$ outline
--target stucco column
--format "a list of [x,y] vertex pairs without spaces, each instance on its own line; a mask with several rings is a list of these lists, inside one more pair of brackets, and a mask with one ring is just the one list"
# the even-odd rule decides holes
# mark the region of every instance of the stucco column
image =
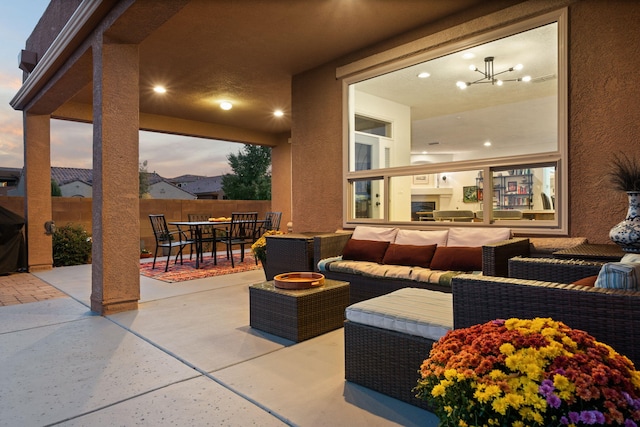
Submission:
[[139,238],[140,234],[138,182],[139,122],[139,94],[138,45],[131,45],[102,43],[98,40],[93,47],[94,68],[93,75],[93,112],[94,116],[93,157],[93,259],[91,307],[93,311],[104,314],[136,309],[140,294],[139,251]]
[[280,226],[281,231],[287,231],[287,225],[291,220],[291,211],[292,207],[291,196],[291,141],[287,134],[279,138],[279,142],[277,146],[273,147],[271,151],[272,171],[272,188],[271,211],[282,211],[282,216]]
[[35,271],[51,269],[53,264],[52,249],[52,235],[47,234],[44,226],[46,222],[52,220],[51,183],[50,150],[50,115],[35,115],[24,112],[24,158],[25,166],[24,170],[25,190],[25,213],[28,266],[29,271]]

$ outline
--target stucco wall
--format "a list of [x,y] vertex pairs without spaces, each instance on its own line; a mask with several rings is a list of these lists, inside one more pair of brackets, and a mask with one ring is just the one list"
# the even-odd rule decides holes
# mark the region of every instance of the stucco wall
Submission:
[[329,65],[297,76],[292,81],[292,108],[296,112],[292,124],[292,199],[295,205],[292,212],[294,232],[325,231],[334,231],[342,226],[342,178],[343,174],[342,151],[342,95],[341,82],[335,78],[335,65]]
[[611,189],[607,176],[607,164],[612,152],[624,150],[640,158],[640,92],[637,83],[637,71],[640,67],[640,32],[637,28],[640,17],[640,3],[632,1],[608,1],[589,0],[576,3],[570,7],[569,59],[570,67],[569,90],[569,154],[571,235],[584,235],[592,242],[609,243],[608,233],[611,227],[624,218],[627,210],[627,195]]
[[278,211],[282,212],[280,227],[282,231],[287,231],[287,223],[292,222],[291,211],[292,207],[291,196],[291,185],[292,181],[291,172],[291,146],[289,134],[280,136],[280,142],[276,147],[272,147],[271,155],[272,165],[272,186],[271,209],[274,211]]
[[[613,151],[624,150],[633,153],[640,158],[640,145],[636,140],[640,134],[640,90],[636,83],[635,72],[640,66],[640,31],[635,30],[640,19],[640,3],[622,0],[607,1],[593,0],[568,1],[530,2],[514,7],[529,10],[537,4],[569,4],[569,176],[570,236],[586,236],[591,243],[610,243],[608,236],[609,229],[624,218],[627,209],[626,194],[612,191],[606,177],[608,161]],[[296,231],[332,231],[342,226],[342,202],[343,194],[342,101],[341,82],[335,78],[335,67],[365,56],[360,52],[333,64],[329,64],[296,76],[293,81],[293,105],[296,113],[292,135],[294,222]],[[415,31],[416,36],[433,33],[428,27]],[[453,17],[449,20],[454,24],[462,21],[460,17]],[[365,54],[370,55],[383,50],[369,49]],[[461,26],[464,30],[473,31],[473,26]],[[409,41],[406,36],[398,39],[405,43]],[[438,30],[447,28],[439,22]],[[387,43],[386,48],[392,47],[394,43]]]

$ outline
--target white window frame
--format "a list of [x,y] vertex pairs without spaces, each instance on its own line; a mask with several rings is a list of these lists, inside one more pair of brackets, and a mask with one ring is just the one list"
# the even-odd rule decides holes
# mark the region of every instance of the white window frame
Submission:
[[[567,39],[568,29],[568,10],[564,8],[533,17],[523,16],[522,21],[497,28],[496,22],[489,19],[476,22],[478,27],[473,35],[465,39],[443,44],[440,39],[454,29],[433,35],[338,68],[335,76],[343,81],[343,227],[352,228],[359,224],[401,225],[405,228],[426,228],[424,223],[409,222],[400,224],[389,221],[389,181],[390,177],[483,169],[485,177],[491,176],[492,168],[502,168],[517,165],[556,164],[556,188],[555,221],[528,221],[517,231],[529,234],[545,234],[568,235],[569,208],[568,203],[568,47]],[[349,171],[350,114],[353,101],[350,97],[352,84],[412,65],[548,24],[557,22],[558,40],[558,106],[557,139],[558,143],[556,151],[529,155],[411,166],[360,171]],[[360,178],[383,179],[385,197],[382,202],[385,212],[381,219],[367,218],[354,218],[351,214],[351,181]],[[480,223],[455,223],[464,226],[494,226],[487,221]],[[491,210],[491,198],[485,198],[484,210]],[[496,20],[512,18],[507,14],[497,14]],[[440,224],[429,223],[429,227],[444,226]],[[491,28],[484,28],[491,24]]]

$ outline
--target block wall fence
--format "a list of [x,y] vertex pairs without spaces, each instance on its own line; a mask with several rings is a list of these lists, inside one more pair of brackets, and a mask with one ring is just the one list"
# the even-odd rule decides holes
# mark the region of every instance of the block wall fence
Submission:
[[[153,252],[155,248],[155,242],[148,215],[153,214],[164,214],[167,221],[188,220],[188,213],[205,213],[215,217],[229,217],[232,212],[241,211],[258,212],[258,218],[264,218],[266,212],[271,211],[271,200],[184,200],[162,199],[140,199],[140,239],[141,249],[146,249]],[[52,197],[52,219],[58,227],[69,224],[80,225],[90,234],[92,229],[92,198],[78,198]],[[23,197],[0,196],[0,206],[5,208],[21,216],[25,215]],[[45,232],[43,223],[42,232]]]

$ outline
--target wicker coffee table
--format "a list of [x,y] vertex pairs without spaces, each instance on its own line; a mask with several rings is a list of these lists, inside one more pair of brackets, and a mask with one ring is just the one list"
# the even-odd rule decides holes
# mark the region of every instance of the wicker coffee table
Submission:
[[349,303],[349,282],[325,280],[325,285],[316,288],[297,290],[280,289],[275,287],[273,281],[254,284],[249,287],[250,303],[250,325],[254,328],[297,342],[305,340],[339,328],[343,326],[345,310]]

